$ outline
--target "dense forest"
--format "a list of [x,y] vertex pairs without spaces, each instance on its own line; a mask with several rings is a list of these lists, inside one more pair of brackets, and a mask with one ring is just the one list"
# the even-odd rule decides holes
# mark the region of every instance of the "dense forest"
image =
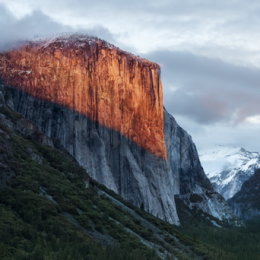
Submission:
[[260,221],[256,221],[245,222],[245,227],[237,227],[221,228],[209,226],[201,226],[187,225],[178,229],[182,232],[196,240],[198,240],[211,245],[218,249],[223,250],[231,255],[233,255],[233,259],[240,260],[253,260],[260,259]]

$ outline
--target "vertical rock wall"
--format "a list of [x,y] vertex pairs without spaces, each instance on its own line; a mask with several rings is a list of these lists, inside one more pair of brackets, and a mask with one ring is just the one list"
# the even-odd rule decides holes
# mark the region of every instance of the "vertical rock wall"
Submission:
[[160,78],[160,69],[158,65],[125,52],[98,39],[78,36],[58,37],[46,42],[36,42],[30,43],[23,47],[9,52],[0,54],[0,76],[5,84],[12,86],[12,92],[14,108],[36,124],[47,136],[51,137],[55,145],[65,147],[87,171],[91,177],[118,193],[126,199],[156,216],[173,224],[179,224],[174,197],[175,194],[203,193],[207,190],[211,191],[212,187],[201,166],[195,146],[190,137],[163,108],[162,99],[162,88]]
[[143,204],[145,210],[158,217],[174,224],[179,224],[174,198],[174,193],[172,187],[172,178],[168,161],[152,154],[144,149],[140,148],[136,143],[130,140],[116,131],[102,126],[82,115],[65,107],[52,103],[39,100],[24,92],[13,88],[12,90],[14,99],[15,109],[29,119],[36,123],[37,126],[53,140],[56,146],[62,145],[68,150],[87,171],[91,177],[110,188],[131,202],[140,207]]
[[178,125],[175,119],[164,108],[164,130],[165,142],[168,156],[168,160],[170,165],[170,174],[173,180],[173,184],[174,194],[202,193],[206,190],[213,191],[212,185],[206,176],[200,162],[198,154],[195,146],[190,135]]
[[0,76],[5,82],[13,87],[14,104],[16,109],[38,125],[41,130],[54,140],[57,145],[61,144],[86,168],[90,176],[112,189],[139,207],[143,204],[145,210],[158,217],[178,225],[178,218],[175,205],[170,172],[164,140],[163,121],[162,88],[160,78],[160,69],[158,65],[125,52],[98,39],[89,37],[83,37],[78,36],[58,37],[46,42],[34,42],[12,51],[0,55]]

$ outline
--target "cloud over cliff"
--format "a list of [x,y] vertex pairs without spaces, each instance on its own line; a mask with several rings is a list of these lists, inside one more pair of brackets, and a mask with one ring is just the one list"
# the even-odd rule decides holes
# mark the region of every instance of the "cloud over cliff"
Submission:
[[35,10],[28,14],[18,19],[11,11],[7,9],[5,5],[0,4],[0,36],[1,34],[0,43],[0,50],[5,50],[22,41],[32,39],[36,37],[44,37],[67,32],[69,33],[78,32],[97,36],[104,39],[108,41],[114,41],[114,38],[112,34],[108,29],[99,25],[92,25],[87,28],[83,28],[79,26],[74,27],[66,25],[56,21],[52,18],[44,13],[40,10]]

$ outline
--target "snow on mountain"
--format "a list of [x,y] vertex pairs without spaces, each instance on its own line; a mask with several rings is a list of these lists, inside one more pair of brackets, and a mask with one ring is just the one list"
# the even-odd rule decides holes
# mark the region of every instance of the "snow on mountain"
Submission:
[[260,168],[260,152],[251,152],[247,151],[243,148],[239,147],[230,147],[218,145],[213,147],[209,149],[205,149],[199,150],[199,154],[202,165],[206,174],[210,180],[213,185],[214,189],[222,195],[226,200],[234,196],[241,188],[242,184],[252,176],[256,170]]

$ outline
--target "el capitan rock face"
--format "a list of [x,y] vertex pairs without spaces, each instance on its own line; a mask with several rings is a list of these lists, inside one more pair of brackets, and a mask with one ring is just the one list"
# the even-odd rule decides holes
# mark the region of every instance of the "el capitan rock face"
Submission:
[[5,82],[27,93],[40,100],[55,103],[79,113],[83,115],[102,126],[115,130],[135,143],[140,147],[159,157],[166,159],[167,155],[164,142],[162,91],[159,65],[129,54],[102,41],[94,38],[72,37],[61,37],[49,42],[41,42],[29,44],[16,50],[0,56],[0,74]]
[[[91,177],[118,193],[126,199],[154,215],[171,223],[179,225],[174,197],[175,193],[180,195],[196,193],[205,194],[213,189],[201,166],[195,146],[190,136],[179,126],[171,115],[163,108],[162,99],[162,88],[160,78],[160,69],[158,65],[125,52],[98,39],[91,37],[82,37],[78,36],[58,37],[50,41],[32,42],[21,48],[0,54],[0,77],[5,85],[10,85],[12,101],[14,108],[36,124],[47,136],[51,137],[56,146],[61,145],[67,149],[87,171]],[[219,207],[226,202],[216,203],[205,197],[210,206],[215,205],[219,210],[222,219],[227,214]]]
[[160,69],[158,65],[134,56],[93,37],[82,38],[78,36],[59,37],[47,42],[34,42],[12,51],[0,55],[0,76],[6,84],[11,85],[15,109],[34,122],[45,133],[54,140],[55,144],[64,146],[88,172],[90,176],[118,193],[139,207],[143,206],[145,210],[158,217],[175,224],[179,223],[174,200],[174,195],[164,139],[163,124],[162,88],[160,80]]

